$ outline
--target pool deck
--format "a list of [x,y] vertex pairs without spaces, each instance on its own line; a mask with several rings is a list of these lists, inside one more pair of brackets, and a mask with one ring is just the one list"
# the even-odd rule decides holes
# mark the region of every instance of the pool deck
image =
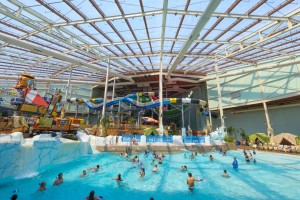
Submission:
[[183,150],[187,150],[195,152],[202,153],[210,152],[214,150],[218,150],[221,148],[224,150],[236,150],[236,146],[234,144],[212,145],[171,145],[167,144],[163,145],[157,145],[154,143],[146,145],[141,146],[139,145],[113,145],[97,146],[97,150],[100,152],[124,153],[126,152],[131,153],[138,153],[146,151],[144,150],[155,151],[161,153],[177,153]]

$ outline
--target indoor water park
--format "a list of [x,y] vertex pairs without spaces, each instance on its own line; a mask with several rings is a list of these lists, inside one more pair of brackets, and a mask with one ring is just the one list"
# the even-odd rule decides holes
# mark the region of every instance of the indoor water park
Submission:
[[299,46],[300,30],[300,0],[91,0],[0,0],[0,200],[124,200],[191,200],[206,199],[239,200],[258,199],[275,200],[280,199],[297,200],[300,196],[300,128],[298,116],[300,112],[300,50]]

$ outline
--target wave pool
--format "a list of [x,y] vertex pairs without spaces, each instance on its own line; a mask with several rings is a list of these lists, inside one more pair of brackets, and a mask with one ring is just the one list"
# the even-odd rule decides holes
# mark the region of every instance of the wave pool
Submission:
[[[298,199],[300,195],[300,160],[298,156],[260,152],[255,156],[257,163],[246,164],[242,151],[228,151],[227,156],[223,156],[217,152],[208,153],[204,155],[198,154],[194,160],[188,158],[192,152],[184,151],[183,152],[166,156],[161,165],[157,164],[159,169],[157,173],[152,172],[153,165],[151,165],[153,155],[145,156],[141,154],[138,155],[143,164],[146,174],[144,178],[139,177],[140,168],[118,155],[107,153],[96,154],[81,157],[73,161],[62,164],[54,165],[43,167],[34,172],[25,174],[20,177],[8,178],[0,180],[0,189],[1,199],[8,199],[15,193],[20,197],[17,199],[36,200],[47,200],[84,199],[92,189],[96,195],[102,196],[106,199],[119,200],[117,199],[146,200],[153,196],[155,200],[172,199],[172,200],[187,199],[185,200],[199,199]],[[204,181],[195,183],[195,189],[193,192],[189,191],[186,182],[188,172],[192,173],[194,177],[204,178]],[[95,167],[98,163],[101,169],[97,172],[87,171],[86,177],[80,178],[82,171],[90,167]],[[59,173],[63,173],[64,183],[58,186],[51,186]],[[39,187],[39,183],[43,181],[47,181],[46,191],[36,192]],[[233,170],[231,164],[234,156],[239,162],[239,170]],[[122,176],[123,181],[119,183],[111,178],[115,178],[119,172]],[[225,178],[221,176],[225,168],[231,177]],[[188,169],[185,173],[179,170],[182,165],[187,165]],[[209,161],[209,154],[214,155],[214,161]],[[186,159],[183,154],[187,155]]]

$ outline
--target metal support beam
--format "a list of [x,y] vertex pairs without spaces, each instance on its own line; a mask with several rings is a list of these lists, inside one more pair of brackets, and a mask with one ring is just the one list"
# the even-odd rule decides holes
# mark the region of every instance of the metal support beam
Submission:
[[160,60],[160,64],[159,83],[159,100],[160,104],[159,109],[159,133],[162,134],[163,134],[163,74],[162,76],[163,70],[163,59],[164,41],[166,25],[167,10],[168,4],[168,0],[164,0],[163,7],[163,15],[162,26],[161,41]]
[[267,128],[268,136],[270,136],[270,143],[272,144],[274,141],[273,142],[274,136],[273,128],[271,126],[270,117],[269,119],[268,109],[265,101],[263,101],[263,103],[266,119],[267,124],[268,130]]
[[181,106],[182,121],[182,136],[186,136],[186,130],[184,120],[184,107],[183,102]]
[[73,68],[71,68],[70,71],[68,80],[67,85],[65,97],[65,101],[67,101],[69,89],[70,87],[70,83],[72,75],[72,72]]
[[[114,76],[113,81],[114,79],[113,84],[112,96],[112,100],[114,100],[115,94],[115,88],[116,80],[116,76],[115,78]],[[113,109],[114,106],[113,105],[109,108]],[[112,112],[111,111],[111,113],[112,113]]]
[[269,52],[274,53],[279,55],[288,56],[293,56],[291,54],[283,52],[284,51],[279,51],[275,50],[262,47],[258,46],[254,46],[255,49],[260,49],[260,50]]
[[[96,66],[71,57],[66,55],[63,55],[59,52],[53,51],[55,50],[50,50],[46,49],[34,44],[24,41],[18,39],[4,34],[2,33],[0,33],[0,40],[1,40],[10,44],[24,48],[37,53],[52,56],[61,60],[63,60],[77,65],[81,65],[98,71],[105,72],[105,70]],[[110,72],[110,74],[115,76],[131,81],[129,82],[133,82],[135,81],[131,78],[114,72]]]
[[113,85],[112,98],[112,100],[114,100],[115,94],[115,87],[116,81],[116,77],[114,77],[113,81],[114,79]]
[[[287,66],[291,66],[296,64],[300,64],[300,59],[297,60],[284,62],[274,64],[261,67],[253,68],[255,69],[244,70],[236,72],[219,75],[219,78],[224,78],[226,77],[239,75],[244,74],[250,73],[258,71],[266,70],[271,69],[283,67]],[[203,82],[216,79],[216,77],[214,76],[210,76],[210,77],[199,79],[198,82]]]
[[210,2],[203,14],[196,25],[194,29],[188,38],[189,38],[187,42],[184,45],[180,52],[171,66],[167,74],[167,78],[169,78],[172,72],[182,60],[183,60],[184,56],[193,42],[194,42],[194,40],[198,38],[199,34],[209,20],[212,14],[218,6],[220,4],[221,0],[213,0],[215,1],[210,1]]
[[[53,34],[52,30],[53,28],[53,24],[55,24],[55,22],[45,17],[39,13],[17,0],[9,0],[10,2],[11,3],[19,7],[21,7],[27,12],[36,17],[44,22],[48,25],[41,28],[30,23],[22,18],[18,18],[11,12],[7,12],[9,11],[3,12],[0,8],[0,11],[2,14],[7,16],[36,30],[23,36],[18,39],[24,39],[30,36],[36,35],[37,34],[41,32],[66,44],[75,47],[75,49],[81,49],[82,44],[85,44],[84,48],[87,48],[87,54],[92,57],[96,57],[95,56],[94,54],[101,53],[107,56],[110,56],[106,52],[100,49],[89,48],[89,42],[81,38],[80,36],[76,35],[67,29],[63,27],[56,27],[55,29],[57,32]],[[125,64],[117,60],[113,61],[117,63],[120,65],[124,65]],[[81,44],[77,43],[72,40],[75,38],[82,43]],[[71,40],[63,34],[60,32],[62,32],[71,37]],[[7,8],[2,4],[0,2],[0,7],[5,8],[3,9]],[[89,53],[88,50],[89,49],[95,53],[93,54]],[[61,37],[57,37],[57,33],[59,33]],[[95,58],[98,59],[100,58]]]
[[[216,53],[218,55],[226,55],[226,57],[231,57],[248,49],[253,48],[258,45],[269,40],[277,37],[296,28],[300,27],[300,24],[297,20],[294,24],[290,21],[287,22],[287,24],[286,28],[282,28],[282,21],[275,21],[262,28],[257,31],[256,31],[241,39],[240,38],[240,42],[246,41],[252,38],[258,38],[254,42],[249,45],[245,46],[241,45],[231,45],[223,49]],[[300,8],[299,8],[294,11],[290,13],[289,13],[287,17],[292,18],[290,17],[297,16],[300,12]],[[265,31],[269,30],[269,33],[266,35],[262,35],[262,33],[267,32]],[[278,31],[279,27],[281,29]]]
[[109,75],[110,65],[110,59],[108,59],[107,69],[106,76],[105,87],[103,101],[102,116],[100,122],[104,119],[105,115],[106,105],[107,92],[108,84]]
[[208,85],[206,82],[205,86],[206,84],[207,98],[207,103],[208,107],[207,107],[209,114],[209,127],[212,132],[212,119],[210,107],[209,102],[210,97],[209,99],[209,92]]
[[[49,24],[48,25],[47,27],[59,27],[75,25],[86,24],[98,22],[107,22],[111,21],[128,19],[133,18],[137,18],[147,16],[160,15],[164,13],[164,10],[152,10],[154,11],[149,11],[120,15],[109,16],[104,18],[92,18],[84,20],[76,20],[67,22],[63,22],[55,23],[51,24],[43,21],[35,21],[35,23]],[[290,19],[289,17],[275,16],[270,16],[250,15],[236,14],[218,13],[214,13],[210,16],[215,17],[229,18],[242,19],[263,20],[272,21],[286,21]],[[180,15],[199,16],[203,16],[204,12],[195,11],[173,10],[169,9],[171,10],[167,10],[167,14]],[[13,0],[9,0],[7,1],[13,2]]]
[[[151,38],[149,39],[145,39],[128,41],[122,42],[124,41],[118,42],[109,43],[93,44],[89,45],[88,47],[98,47],[102,46],[103,47],[119,45],[134,44],[142,43],[155,42],[161,42],[162,38]],[[252,42],[250,41],[244,41],[243,43],[238,41],[231,41],[213,40],[199,40],[197,39],[193,41],[196,43],[201,43],[220,44],[227,44],[236,45],[249,44]],[[188,39],[182,38],[166,38],[163,40],[167,41],[176,42],[187,42]],[[85,48],[88,46],[85,45],[81,45]]]
[[220,114],[221,126],[222,129],[226,128],[225,127],[224,116],[223,112],[223,108],[222,99],[221,90],[219,76],[218,65],[216,61],[214,65],[215,65],[216,78],[217,86],[218,95],[219,105]]
[[[37,82],[50,83],[60,83],[65,84],[69,81],[68,80],[56,79],[51,79],[44,77],[37,77],[35,78]],[[100,82],[84,81],[80,81],[72,80],[71,79],[70,84],[75,84],[92,85],[98,85],[99,83]],[[19,77],[16,75],[0,75],[0,79],[5,80],[17,80]],[[100,83],[103,84],[105,83]]]

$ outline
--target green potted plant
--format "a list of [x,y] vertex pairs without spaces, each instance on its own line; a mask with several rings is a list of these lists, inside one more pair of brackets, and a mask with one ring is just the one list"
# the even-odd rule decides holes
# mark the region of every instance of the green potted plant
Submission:
[[109,125],[110,122],[108,117],[103,117],[100,121],[100,132],[102,137],[103,135],[103,137],[107,136],[107,129]]

